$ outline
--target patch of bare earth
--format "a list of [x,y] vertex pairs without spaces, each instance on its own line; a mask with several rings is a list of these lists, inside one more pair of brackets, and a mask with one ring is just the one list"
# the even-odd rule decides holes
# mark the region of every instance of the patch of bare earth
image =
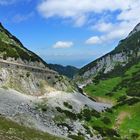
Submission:
[[94,99],[98,102],[100,102],[108,104],[113,104],[111,105],[115,104],[115,102],[109,99],[108,99],[101,97],[94,97]]
[[117,118],[114,126],[115,129],[118,129],[125,119],[125,118],[130,117],[130,114],[127,112],[120,112],[120,113]]

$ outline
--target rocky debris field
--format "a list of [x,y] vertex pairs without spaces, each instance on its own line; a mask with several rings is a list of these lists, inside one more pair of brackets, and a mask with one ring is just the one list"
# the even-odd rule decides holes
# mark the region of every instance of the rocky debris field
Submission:
[[100,103],[95,102],[89,99],[85,96],[79,93],[68,93],[56,91],[49,93],[47,93],[43,96],[38,97],[34,96],[24,95],[16,91],[9,89],[0,89],[0,114],[6,117],[23,125],[41,130],[41,131],[48,132],[55,135],[64,137],[68,137],[70,135],[76,135],[80,132],[84,135],[86,139],[91,139],[91,140],[95,139],[100,139],[100,137],[92,136],[88,134],[86,129],[83,124],[85,122],[81,122],[79,118],[77,117],[80,112],[85,106],[100,112],[111,106],[111,105]]

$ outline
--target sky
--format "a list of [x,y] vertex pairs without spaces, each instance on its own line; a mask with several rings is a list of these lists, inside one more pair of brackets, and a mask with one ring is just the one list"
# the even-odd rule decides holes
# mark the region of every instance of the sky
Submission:
[[0,0],[0,22],[14,35],[23,43],[25,47],[35,52],[41,57],[48,63],[52,63],[66,65],[72,65],[77,67],[81,67],[85,65],[112,50],[115,48],[120,40],[125,38],[129,33],[140,21],[140,0]]

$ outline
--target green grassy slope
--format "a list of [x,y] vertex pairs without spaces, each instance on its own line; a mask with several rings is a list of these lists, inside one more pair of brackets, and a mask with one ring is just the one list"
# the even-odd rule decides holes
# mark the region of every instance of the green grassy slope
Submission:
[[18,124],[6,119],[1,116],[0,117],[0,140],[62,140],[62,138],[59,138],[51,135],[47,133],[45,133],[35,130],[22,126],[21,126]]
[[[140,86],[140,63],[138,59],[134,64],[130,64],[123,69],[118,69],[119,72],[112,72],[106,75],[102,75],[97,77],[93,79],[93,83],[88,85],[84,88],[84,93],[85,91],[88,95],[101,101],[113,103],[113,107],[105,112],[101,113],[101,118],[95,118],[93,117],[87,124],[95,129],[97,129],[97,132],[101,133],[104,137],[111,140],[115,138],[125,140],[123,139],[134,140],[139,140],[140,138]],[[116,131],[120,136],[119,138],[112,136],[106,134],[106,129],[112,129]]]
[[7,59],[9,57],[17,59],[17,58],[21,58],[23,60],[35,62],[35,61],[40,62],[41,62],[46,65],[47,65],[46,62],[41,59],[41,58],[31,51],[24,47],[22,43],[14,36],[7,30],[5,29],[1,23],[0,24],[0,57],[4,58],[2,59]]
[[120,71],[119,69],[117,70],[121,73],[115,72],[117,73],[112,72],[108,74],[101,75],[98,77],[93,78],[93,84],[90,84],[85,87],[84,90],[86,92],[91,96],[96,97],[104,97],[110,99],[108,100],[112,100],[117,101],[119,98],[120,97],[127,94],[127,96],[135,96],[140,97],[140,62],[136,61],[136,64],[132,65],[133,66],[125,67],[124,69],[120,67]]

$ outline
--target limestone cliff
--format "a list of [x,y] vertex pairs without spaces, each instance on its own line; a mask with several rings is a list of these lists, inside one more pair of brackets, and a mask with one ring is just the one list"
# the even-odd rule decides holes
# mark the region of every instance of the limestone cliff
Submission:
[[134,29],[128,36],[126,39],[120,41],[118,45],[114,50],[98,59],[92,62],[80,69],[79,73],[76,77],[76,78],[81,84],[83,81],[90,82],[92,82],[89,80],[93,78],[91,77],[94,77],[102,73],[105,74],[106,74],[114,70],[118,66],[123,68],[123,67],[132,62],[132,63],[138,59],[139,59],[140,55],[140,24],[138,24]]

